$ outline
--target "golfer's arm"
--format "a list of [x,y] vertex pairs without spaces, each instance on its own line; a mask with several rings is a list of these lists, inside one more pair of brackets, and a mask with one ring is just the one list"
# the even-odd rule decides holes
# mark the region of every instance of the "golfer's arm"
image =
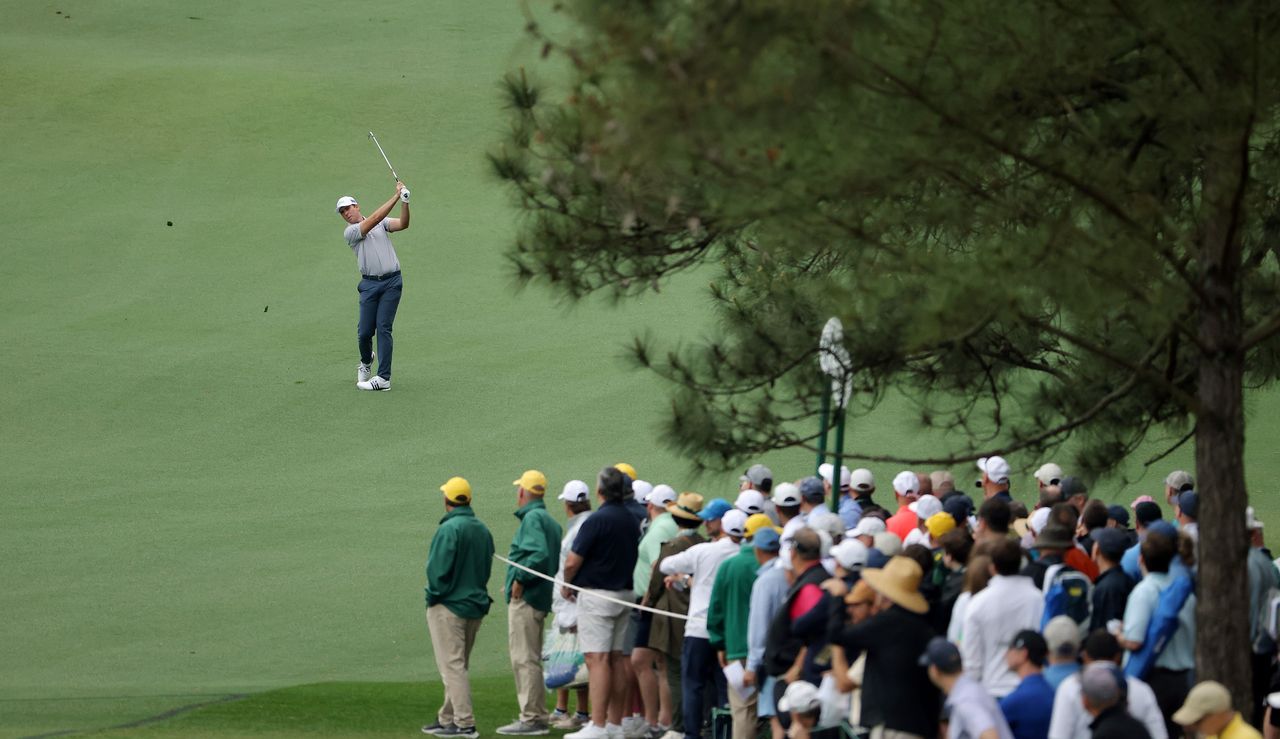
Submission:
[[400,211],[400,217],[398,220],[398,228],[395,230],[406,230],[410,224],[410,212],[408,203],[402,203]]
[[368,232],[384,220],[389,214],[391,210],[399,199],[397,194],[390,199],[362,221],[359,223],[360,227],[361,237],[366,236]]

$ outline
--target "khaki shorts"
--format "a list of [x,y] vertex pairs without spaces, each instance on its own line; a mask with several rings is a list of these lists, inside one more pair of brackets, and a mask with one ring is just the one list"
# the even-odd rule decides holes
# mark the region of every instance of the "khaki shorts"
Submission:
[[631,590],[616,591],[594,590],[586,590],[578,593],[578,626],[579,648],[583,653],[596,653],[621,652],[626,645],[631,609],[626,606],[593,596],[593,594],[605,595],[622,601],[629,601],[635,598]]

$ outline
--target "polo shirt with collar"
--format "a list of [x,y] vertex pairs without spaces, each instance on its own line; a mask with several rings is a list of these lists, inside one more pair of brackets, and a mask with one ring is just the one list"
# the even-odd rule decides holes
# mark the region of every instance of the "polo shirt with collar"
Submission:
[[633,585],[633,572],[637,557],[641,532],[636,520],[621,501],[611,501],[605,503],[582,524],[573,543],[572,551],[582,557],[583,561],[572,583],[582,588],[612,591],[630,591]]
[[1238,711],[1224,729],[1216,735],[1209,735],[1209,739],[1261,739],[1262,735],[1250,725],[1244,721],[1240,713]]
[[[1056,690],[1050,722],[1048,739],[1082,739],[1090,736],[1090,723],[1094,720],[1082,706],[1080,677],[1079,673],[1065,679]],[[1140,722],[1152,739],[1169,739],[1164,719],[1153,691],[1145,682],[1133,677],[1127,677],[1127,711]]]
[[[1123,638],[1128,641],[1142,643],[1146,641],[1148,627],[1159,601],[1160,593],[1172,583],[1174,577],[1168,573],[1149,573],[1134,588],[1130,595],[1124,614],[1123,623],[1124,629]],[[1196,596],[1191,593],[1178,614],[1178,625],[1154,664],[1155,667],[1173,671],[1191,670],[1195,668],[1195,639],[1196,623],[1195,618]]]

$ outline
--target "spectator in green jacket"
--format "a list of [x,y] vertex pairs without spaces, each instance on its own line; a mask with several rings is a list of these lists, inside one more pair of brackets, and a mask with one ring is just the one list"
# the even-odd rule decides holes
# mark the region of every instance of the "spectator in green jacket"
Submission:
[[494,544],[490,532],[471,510],[472,491],[468,482],[460,477],[452,477],[441,487],[446,513],[432,539],[426,565],[426,599],[428,627],[436,662],[445,690],[445,698],[435,723],[423,727],[422,732],[437,736],[478,739],[469,684],[469,659],[482,618],[488,613],[492,599],[488,595],[487,585],[491,572]]
[[[513,736],[547,735],[550,730],[541,658],[545,620],[552,604],[553,582],[510,564],[506,573],[505,592],[508,604],[509,652],[515,680],[520,715],[515,722],[497,729],[497,734]],[[547,510],[543,499],[547,488],[546,476],[538,470],[528,470],[513,484],[516,488],[517,517],[520,523],[510,547],[508,560],[547,576],[554,576],[558,569],[562,529]]]
[[[752,588],[760,566],[751,540],[762,527],[777,531],[768,516],[756,513],[747,519],[745,532],[746,536],[737,553],[719,565],[712,588],[707,619],[708,639],[712,649],[716,651],[722,668],[733,662],[739,662],[747,670],[748,644],[748,620]],[[750,698],[743,700],[734,689],[729,689],[728,696],[732,719],[732,739],[752,739],[756,735],[758,694],[753,692]]]

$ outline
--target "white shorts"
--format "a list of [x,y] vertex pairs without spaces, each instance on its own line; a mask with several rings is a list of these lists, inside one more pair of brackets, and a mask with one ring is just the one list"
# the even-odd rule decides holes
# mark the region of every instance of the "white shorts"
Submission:
[[634,600],[634,593],[629,590],[616,591],[594,590],[586,590],[578,593],[578,616],[577,620],[579,641],[579,649],[584,653],[595,653],[622,652],[626,644],[631,609],[626,606],[593,596],[593,594],[605,595],[622,601]]

